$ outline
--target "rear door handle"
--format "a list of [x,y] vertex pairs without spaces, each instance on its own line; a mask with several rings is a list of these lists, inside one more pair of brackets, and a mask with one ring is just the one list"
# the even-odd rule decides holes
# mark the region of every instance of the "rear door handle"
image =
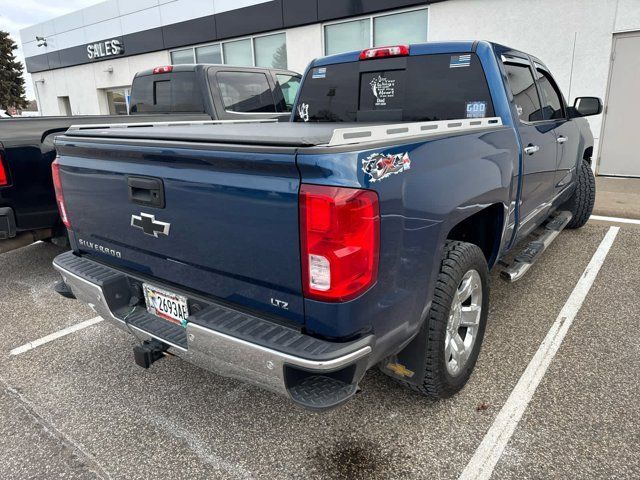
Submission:
[[524,148],[524,152],[528,155],[532,155],[539,151],[540,149],[540,147],[536,145],[529,144],[528,146]]
[[557,143],[562,144],[568,141],[568,138],[566,136],[562,136],[562,135],[557,138]]

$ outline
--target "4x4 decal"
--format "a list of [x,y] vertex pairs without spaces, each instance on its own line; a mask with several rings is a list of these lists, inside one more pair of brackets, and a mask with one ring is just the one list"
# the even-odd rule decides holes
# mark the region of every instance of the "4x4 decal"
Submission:
[[371,177],[371,182],[379,181],[391,175],[398,174],[410,169],[411,161],[407,151],[403,154],[391,154],[375,153],[362,160],[362,168],[363,172]]

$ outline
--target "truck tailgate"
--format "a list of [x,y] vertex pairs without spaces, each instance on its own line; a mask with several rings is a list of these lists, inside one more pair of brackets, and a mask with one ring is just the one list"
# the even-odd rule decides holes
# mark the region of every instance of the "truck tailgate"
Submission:
[[101,139],[62,137],[58,141],[59,169],[73,245],[78,251],[110,264],[126,268],[135,273],[251,308],[272,313],[299,323],[303,323],[298,216],[299,175],[295,165],[295,148],[261,147],[259,152],[246,146],[191,144],[184,142],[141,142],[134,139]]

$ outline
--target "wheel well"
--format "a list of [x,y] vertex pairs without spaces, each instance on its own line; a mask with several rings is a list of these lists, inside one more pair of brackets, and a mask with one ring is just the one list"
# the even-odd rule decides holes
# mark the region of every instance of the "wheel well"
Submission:
[[590,166],[592,162],[593,148],[592,146],[585,149],[583,156],[583,158]]
[[504,208],[502,204],[493,204],[474,214],[459,223],[449,232],[448,239],[462,241],[477,245],[483,252],[489,266],[492,266],[497,256],[502,234],[502,230],[504,213]]

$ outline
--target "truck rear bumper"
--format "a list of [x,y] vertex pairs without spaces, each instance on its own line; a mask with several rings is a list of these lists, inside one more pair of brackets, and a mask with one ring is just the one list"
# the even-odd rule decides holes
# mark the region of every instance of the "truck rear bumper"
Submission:
[[[53,263],[78,300],[87,304],[105,319],[124,330],[145,338],[154,338],[170,346],[173,353],[198,366],[218,374],[239,379],[266,389],[287,395],[299,405],[312,409],[328,409],[343,403],[356,393],[358,383],[369,366],[368,361],[374,342],[372,335],[347,343],[329,342],[306,335],[297,330],[251,314],[209,301],[204,303],[199,299],[201,309],[191,315],[185,327],[168,322],[147,312],[144,306],[129,307],[130,298],[138,291],[143,280],[89,259],[67,252],[56,257]],[[174,292],[193,298],[192,294],[169,287]]]

